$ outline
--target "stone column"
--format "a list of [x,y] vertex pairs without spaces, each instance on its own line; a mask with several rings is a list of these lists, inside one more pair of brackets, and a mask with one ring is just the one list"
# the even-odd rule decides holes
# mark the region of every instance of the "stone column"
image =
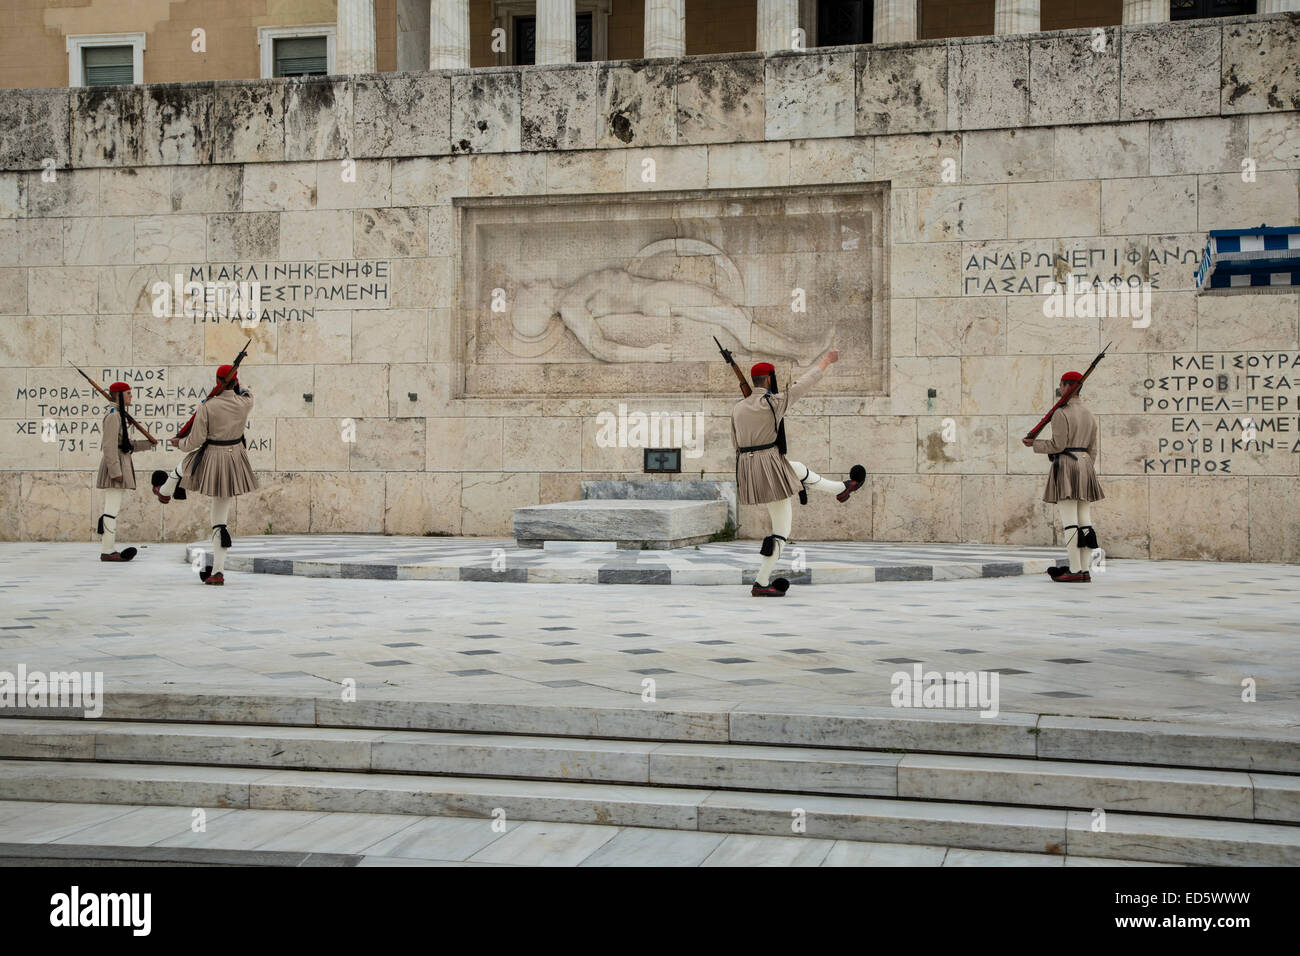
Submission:
[[873,21],[873,42],[880,43],[915,41],[917,37],[917,8],[918,0],[874,0]]
[[1169,0],[1124,0],[1123,5],[1122,21],[1124,25],[1166,22],[1170,20]]
[[998,35],[1021,34],[1040,31],[1040,0],[996,0],[994,15],[994,33]]
[[1274,14],[1286,12],[1296,12],[1300,11],[1300,0],[1258,0],[1257,9],[1257,13],[1261,15]]
[[536,65],[571,63],[576,62],[576,19],[575,0],[536,0]]
[[644,54],[645,58],[668,57],[681,57],[685,55],[685,0],[645,0],[644,35]]
[[758,50],[766,53],[793,49],[794,31],[799,25],[798,0],[757,0],[757,30]]
[[430,5],[429,0],[398,0],[397,15],[397,71],[402,72],[422,71],[428,69],[429,57],[429,21]]
[[373,0],[338,0],[337,9],[336,74],[376,73],[376,35]]
[[469,0],[430,0],[430,17],[429,70],[469,69],[470,65],[470,39]]

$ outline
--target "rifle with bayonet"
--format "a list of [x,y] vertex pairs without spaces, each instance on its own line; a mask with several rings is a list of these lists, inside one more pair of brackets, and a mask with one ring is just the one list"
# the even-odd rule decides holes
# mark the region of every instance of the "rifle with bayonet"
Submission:
[[[117,403],[108,393],[85,372],[75,365],[73,366],[105,400],[116,407]],[[128,412],[123,412],[127,423],[137,429],[147,440],[156,445],[158,441]]]
[[1079,381],[1071,384],[1047,413],[1026,435],[1025,439],[1034,439],[1050,422],[1055,411],[1065,405],[1081,387],[1097,366],[1113,343],[1111,342],[1097,355]]
[[[200,406],[210,399],[218,395],[237,377],[239,365],[245,357],[251,341],[250,337],[233,362],[231,371],[226,378],[218,377],[217,384],[207,396],[200,402]],[[190,431],[197,413],[197,409],[178,431],[176,436],[169,440],[173,445],[180,439],[185,437]]]
[[724,348],[714,335],[714,340],[718,347],[724,359],[730,366],[736,375],[739,382],[742,395],[747,398],[751,395],[752,389],[750,384],[741,370],[736,363],[730,350]]

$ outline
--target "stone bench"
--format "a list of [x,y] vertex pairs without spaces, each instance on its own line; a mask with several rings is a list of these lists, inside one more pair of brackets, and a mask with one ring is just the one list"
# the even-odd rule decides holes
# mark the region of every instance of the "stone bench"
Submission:
[[724,528],[728,519],[728,508],[725,500],[660,500],[611,498],[564,502],[520,508],[514,511],[514,535],[519,546],[541,548],[546,541],[613,541],[622,549],[668,550],[705,542]]

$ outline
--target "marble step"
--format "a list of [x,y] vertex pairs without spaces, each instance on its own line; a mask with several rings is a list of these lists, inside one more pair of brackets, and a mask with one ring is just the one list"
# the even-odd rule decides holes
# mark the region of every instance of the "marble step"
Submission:
[[[376,700],[348,702],[332,697],[177,691],[109,693],[105,695],[103,720],[249,724],[368,729],[399,729],[692,742],[738,743],[1018,757],[1300,774],[1300,733],[1295,730],[1241,729],[1129,720],[1002,713],[990,720],[972,712],[914,708],[747,706],[727,702],[676,700],[645,707],[585,703],[577,692],[563,707],[504,701],[439,700]],[[6,715],[39,719],[81,717],[81,709],[7,707]]]
[[513,530],[515,539],[521,547],[541,547],[545,541],[616,541],[619,547],[658,550],[669,550],[706,541],[725,526],[728,516],[727,503],[721,500],[666,500],[590,499],[524,507],[513,510]]
[[62,722],[0,718],[0,758],[84,760],[545,779],[904,798],[1168,814],[1300,823],[1300,777],[1255,773],[989,757],[915,754],[738,744],[662,743],[642,741],[429,732],[118,722]]
[[820,796],[588,783],[290,770],[13,760],[0,760],[0,800],[434,815],[581,823],[944,846],[1192,864],[1300,865],[1300,828],[1275,824],[1108,813],[1098,828],[1090,812],[866,797]]

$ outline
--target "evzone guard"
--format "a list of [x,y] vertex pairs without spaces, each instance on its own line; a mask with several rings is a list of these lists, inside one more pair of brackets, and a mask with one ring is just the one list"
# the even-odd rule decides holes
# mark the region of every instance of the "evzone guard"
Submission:
[[735,406],[732,416],[732,436],[737,452],[736,469],[739,501],[744,504],[767,504],[773,532],[764,538],[760,550],[763,560],[751,590],[754,597],[783,597],[790,586],[786,578],[770,578],[790,535],[795,497],[806,505],[808,490],[831,495],[844,502],[865,483],[866,472],[862,465],[853,465],[847,482],[831,481],[813,472],[804,463],[787,460],[783,420],[790,407],[816,385],[830,365],[838,361],[839,352],[833,349],[826,353],[818,364],[785,392],[780,391],[774,367],[762,361],[751,368],[752,391],[728,352],[723,349],[724,358],[736,369],[745,398]]
[[235,365],[223,365],[217,371],[217,388],[206,398],[181,434],[169,440],[170,444],[189,453],[170,475],[160,470],[153,473],[153,489],[160,502],[167,504],[178,493],[181,481],[187,489],[210,496],[213,551],[213,565],[199,573],[205,585],[224,585],[224,566],[226,554],[232,543],[228,528],[230,511],[236,497],[257,489],[257,482],[246,451],[245,427],[254,402],[251,390],[240,385]]
[[108,393],[112,404],[103,421],[101,435],[102,456],[96,478],[96,488],[104,490],[104,509],[98,520],[97,530],[101,537],[101,549],[100,560],[104,562],[124,562],[132,560],[137,553],[136,547],[128,547],[119,552],[116,548],[117,519],[122,505],[125,491],[137,488],[132,458],[133,452],[149,450],[157,445],[156,440],[131,440],[129,427],[134,423],[127,410],[131,404],[132,393],[129,385],[119,381],[110,386]]
[[1065,583],[1086,583],[1091,581],[1092,552],[1099,544],[1090,513],[1091,503],[1104,498],[1095,468],[1098,449],[1099,428],[1096,417],[1082,402],[1080,390],[1086,375],[1071,370],[1062,376],[1057,392],[1062,399],[1050,414],[1051,439],[1039,439],[1027,436],[1021,440],[1036,453],[1048,455],[1051,463],[1043,500],[1057,505],[1063,528],[1063,535],[1069,561],[1068,571],[1058,567],[1049,568],[1048,573],[1054,581]]

